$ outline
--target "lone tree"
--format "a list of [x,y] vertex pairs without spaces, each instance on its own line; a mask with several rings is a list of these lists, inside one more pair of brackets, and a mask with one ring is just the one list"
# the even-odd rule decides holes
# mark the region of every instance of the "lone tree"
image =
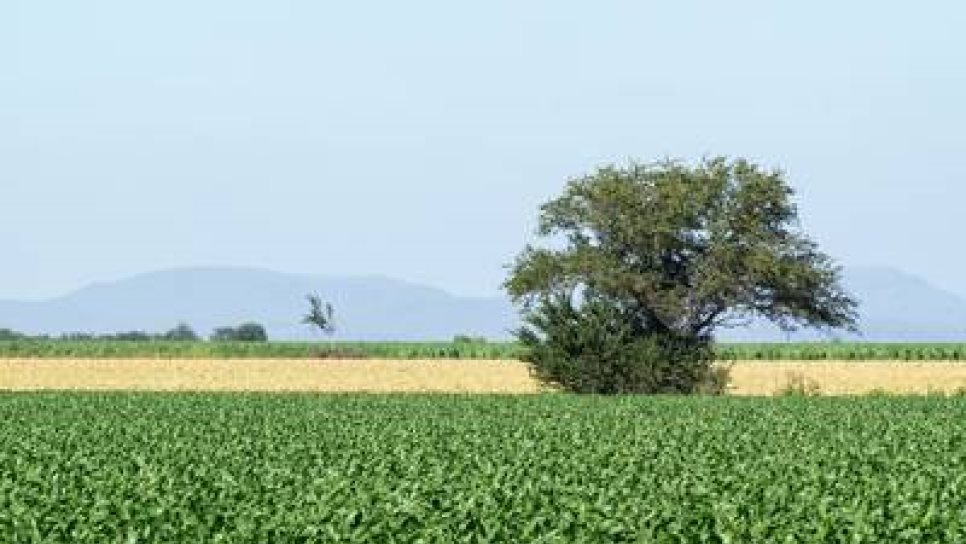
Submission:
[[173,328],[164,333],[163,337],[165,340],[182,341],[197,341],[201,338],[198,335],[187,323],[183,322],[179,323]]
[[759,315],[790,331],[802,327],[855,329],[856,303],[840,284],[840,270],[801,229],[793,195],[782,171],[767,170],[746,160],[717,157],[692,166],[676,161],[599,168],[595,173],[569,181],[563,195],[542,205],[537,234],[555,241],[549,248],[526,247],[512,266],[504,288],[523,309],[524,325],[516,334],[526,348],[533,373],[539,378],[572,391],[598,393],[683,393],[723,389],[720,375],[714,371],[711,345],[715,329],[744,323]]
[[310,311],[302,318],[302,323],[313,326],[319,329],[322,334],[330,335],[335,332],[334,317],[334,313],[332,305],[327,302],[323,304],[323,302],[320,297],[314,294],[310,294],[306,297],[310,305]]

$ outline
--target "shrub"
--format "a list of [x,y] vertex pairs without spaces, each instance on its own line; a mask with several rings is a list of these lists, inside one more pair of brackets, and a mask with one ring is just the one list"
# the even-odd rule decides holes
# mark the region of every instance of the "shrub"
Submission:
[[714,357],[710,339],[706,337],[648,333],[633,326],[633,322],[614,302],[601,299],[586,301],[578,307],[569,298],[560,297],[546,301],[527,315],[526,320],[530,326],[518,331],[518,337],[525,348],[523,359],[530,364],[534,378],[572,392],[606,394],[645,393],[724,393],[728,380],[728,367],[713,367]]
[[235,341],[258,342],[264,342],[268,340],[268,337],[265,328],[260,324],[252,322],[248,322],[238,326],[235,330]]
[[0,340],[4,340],[8,341],[13,340],[19,340],[25,338],[25,335],[16,331],[6,328],[0,328]]
[[486,344],[488,341],[486,337],[478,336],[473,336],[462,334],[453,336],[453,344]]
[[790,372],[787,376],[786,383],[782,388],[777,391],[777,394],[783,396],[817,396],[821,394],[821,386],[815,379],[806,377],[805,375],[799,372]]
[[251,342],[266,342],[268,338],[265,328],[260,324],[252,322],[248,322],[236,327],[222,327],[215,329],[211,337],[211,341],[228,341]]
[[119,332],[112,335],[107,335],[102,338],[108,340],[135,342],[144,342],[153,340],[155,337],[148,333],[143,331],[125,331],[123,332]]
[[176,327],[166,332],[163,337],[167,340],[182,341],[196,341],[200,339],[196,332],[191,327],[185,323],[179,323]]

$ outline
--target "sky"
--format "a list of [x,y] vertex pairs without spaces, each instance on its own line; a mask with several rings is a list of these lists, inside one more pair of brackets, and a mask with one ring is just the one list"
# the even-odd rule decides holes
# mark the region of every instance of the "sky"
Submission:
[[957,1],[673,2],[618,1],[356,2],[213,0],[130,1],[126,0],[3,0],[0,14],[0,298],[33,299],[55,296],[94,282],[170,267],[228,265],[328,275],[378,274],[424,283],[466,295],[497,295],[508,263],[532,236],[539,204],[560,192],[566,180],[612,162],[730,155],[785,169],[795,189],[805,228],[840,264],[896,267],[966,296],[966,250],[961,238],[966,195],[966,4]]

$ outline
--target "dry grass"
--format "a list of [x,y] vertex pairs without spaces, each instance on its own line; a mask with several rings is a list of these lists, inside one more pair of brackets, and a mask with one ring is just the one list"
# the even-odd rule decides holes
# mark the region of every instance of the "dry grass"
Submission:
[[23,359],[19,360],[0,360],[0,389],[17,390],[48,389],[198,391],[307,391],[330,392],[467,392],[530,393],[539,391],[538,384],[531,379],[525,365],[511,361],[473,360],[284,360],[277,359],[259,360],[242,359],[230,360],[162,360],[158,359],[36,360]]
[[[542,388],[530,377],[525,364],[511,361],[475,360],[256,360],[71,360],[0,360],[0,390],[71,390],[247,391],[525,393],[539,392]],[[952,392],[966,387],[966,362],[739,362],[732,367],[732,393],[739,395],[772,395],[795,384],[806,384],[822,394],[857,394],[881,391],[896,393]]]
[[966,362],[929,361],[925,362],[899,362],[877,361],[872,362],[840,361],[802,362],[782,361],[778,362],[742,362],[734,365],[731,372],[732,394],[745,395],[768,395],[778,393],[789,387],[801,386],[816,393],[832,395],[873,393],[877,391],[902,394],[951,393],[966,387]]

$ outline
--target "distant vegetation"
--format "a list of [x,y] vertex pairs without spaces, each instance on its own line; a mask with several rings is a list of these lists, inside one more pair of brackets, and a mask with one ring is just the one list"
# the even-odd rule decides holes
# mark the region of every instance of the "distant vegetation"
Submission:
[[211,336],[211,340],[217,342],[265,342],[269,339],[265,329],[261,324],[250,322],[234,327],[225,327],[217,328]]
[[174,341],[195,341],[200,340],[199,336],[187,323],[179,323],[178,325],[164,334],[162,339]]
[[804,343],[747,343],[717,344],[716,349],[719,358],[727,360],[766,361],[796,360],[801,361],[825,360],[838,361],[878,360],[897,361],[940,360],[959,361],[966,360],[966,343],[891,343],[808,342]]
[[26,337],[25,335],[12,330],[7,328],[0,328],[0,341],[6,341],[22,339]]
[[210,358],[280,358],[358,359],[367,358],[403,359],[519,359],[522,349],[514,343],[448,342],[256,342],[234,340],[185,342],[161,340],[152,340],[139,342],[107,339],[53,339],[32,338],[28,339],[0,340],[0,357],[19,358]]
[[[198,334],[187,323],[180,323],[171,329],[162,333],[153,333],[137,330],[108,333],[67,332],[56,336],[46,335],[30,335],[7,329],[0,329],[0,342],[7,341],[25,341],[37,343],[48,343],[52,342],[67,343],[95,342],[99,343],[112,342],[137,343],[178,342],[178,343],[203,341],[202,337]],[[259,323],[249,322],[235,327],[223,327],[215,329],[210,337],[214,341],[238,341],[261,342],[267,341],[268,337],[264,327]]]
[[484,337],[464,335],[462,334],[454,336],[453,343],[458,344],[486,344],[488,341],[488,339]]

